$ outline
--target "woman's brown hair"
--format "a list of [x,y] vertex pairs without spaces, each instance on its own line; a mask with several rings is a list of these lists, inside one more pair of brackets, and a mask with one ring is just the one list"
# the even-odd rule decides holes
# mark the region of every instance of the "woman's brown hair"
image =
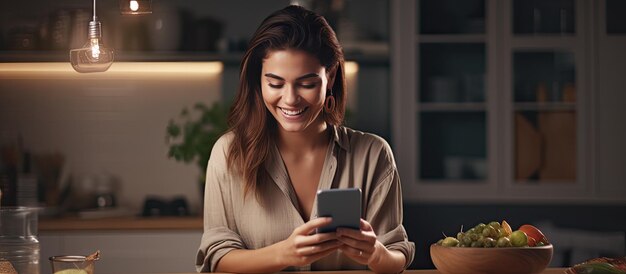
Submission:
[[318,58],[321,65],[325,67],[328,77],[330,72],[336,71],[334,82],[331,89],[327,91],[327,96],[333,95],[337,104],[332,112],[322,112],[325,122],[331,125],[339,125],[343,122],[346,100],[346,87],[344,71],[344,58],[343,51],[336,37],[335,33],[323,17],[302,7],[293,5],[277,11],[266,18],[257,29],[250,41],[249,46],[243,57],[240,69],[240,81],[238,91],[228,117],[229,128],[234,134],[234,138],[230,146],[227,157],[228,168],[240,174],[244,181],[244,197],[252,190],[258,195],[259,184],[268,176],[262,164],[267,160],[274,142],[273,137],[277,123],[264,104],[261,92],[261,72],[263,59],[272,51],[290,49],[302,50]]

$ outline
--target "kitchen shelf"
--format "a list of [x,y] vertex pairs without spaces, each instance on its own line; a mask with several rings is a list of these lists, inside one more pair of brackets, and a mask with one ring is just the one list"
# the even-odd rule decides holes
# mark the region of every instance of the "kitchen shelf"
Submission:
[[427,43],[484,43],[486,40],[486,36],[483,34],[423,34],[416,37],[416,42]]
[[550,186],[569,185],[573,185],[577,183],[575,181],[567,180],[543,180],[539,181],[535,180],[515,180],[514,182],[516,185],[533,187],[531,186],[543,186],[547,185]]
[[[170,52],[116,52],[115,62],[166,62],[189,61],[218,61],[222,62],[226,65],[239,65],[244,53],[237,52],[231,53],[197,52],[188,52],[172,51]],[[0,51],[0,62],[8,63],[19,62],[69,62],[69,51]],[[389,55],[379,54],[374,55],[370,54],[366,55],[360,53],[346,54],[346,61],[355,61],[361,65],[389,65]]]
[[448,112],[452,111],[455,112],[459,111],[464,112],[473,112],[486,111],[486,107],[485,103],[418,103],[417,109],[422,112]]
[[571,34],[567,35],[562,35],[558,36],[541,34],[543,35],[516,35],[511,38],[511,47],[514,49],[547,49],[545,48],[554,49],[573,49],[578,46],[579,38]]
[[426,185],[463,185],[463,186],[475,184],[484,184],[486,180],[482,179],[463,179],[459,180],[447,179],[422,179],[421,182],[422,183]]
[[547,102],[543,103],[531,102],[525,102],[523,103],[514,103],[514,110],[517,111],[555,111],[572,110],[572,111],[576,110],[576,103],[572,102],[573,103],[553,103]]

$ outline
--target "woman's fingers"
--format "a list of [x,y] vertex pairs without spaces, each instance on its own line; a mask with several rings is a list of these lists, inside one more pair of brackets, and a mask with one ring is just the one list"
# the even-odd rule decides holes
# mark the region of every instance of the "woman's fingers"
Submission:
[[301,235],[308,235],[310,234],[318,228],[325,226],[331,223],[332,222],[332,218],[328,217],[324,217],[320,218],[312,219],[303,225],[295,229],[294,232]]
[[371,232],[362,231],[358,230],[342,228],[339,228],[336,233],[338,238],[348,238],[368,243],[371,245],[376,242],[376,236]]
[[344,237],[340,237],[337,239],[347,247],[352,248],[358,251],[360,251],[366,253],[373,253],[375,247],[370,243],[363,241],[353,240],[355,239]]
[[373,253],[373,250],[363,250],[349,246],[345,245],[340,248],[344,253],[345,253],[352,256],[353,257],[362,258],[360,257],[367,258]]
[[327,256],[332,253],[336,251],[336,247],[339,247],[337,246],[333,248],[331,248],[326,250],[311,256],[308,256],[308,261],[313,262],[314,262],[322,258]]
[[332,232],[328,233],[321,233],[308,236],[303,236],[299,237],[296,241],[296,246],[299,247],[309,246],[314,245],[328,241],[337,239],[336,233]]
[[340,241],[336,240],[331,240],[321,244],[315,245],[305,246],[298,249],[297,251],[299,255],[309,257],[315,255],[319,253],[323,253],[329,250],[334,250],[343,244]]
[[371,225],[372,224],[370,224],[366,221],[364,219],[360,219],[360,229],[364,231],[373,231],[373,229]]

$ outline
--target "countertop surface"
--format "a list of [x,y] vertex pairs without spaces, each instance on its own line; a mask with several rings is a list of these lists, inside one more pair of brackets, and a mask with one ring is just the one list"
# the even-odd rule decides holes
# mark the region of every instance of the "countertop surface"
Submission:
[[[296,274],[312,274],[310,273],[319,274],[357,274],[374,273],[370,271],[318,271],[316,272],[285,272],[283,273]],[[440,272],[431,268],[430,270],[408,270],[402,273],[415,274],[439,274]],[[540,273],[542,274],[563,274],[567,268],[549,268]],[[193,274],[191,273],[177,273],[180,274]]]
[[78,217],[68,217],[44,219],[39,219],[39,232],[53,231],[100,230],[192,230],[201,231],[203,227],[203,221],[201,216],[193,216],[191,217],[116,217],[92,219],[82,219]]

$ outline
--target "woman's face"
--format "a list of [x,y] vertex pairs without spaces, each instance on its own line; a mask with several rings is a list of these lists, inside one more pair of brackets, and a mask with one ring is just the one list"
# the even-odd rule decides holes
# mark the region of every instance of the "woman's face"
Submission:
[[271,51],[263,61],[261,73],[261,87],[263,100],[267,108],[284,131],[293,132],[301,132],[313,125],[319,125],[324,122],[320,114],[324,105],[328,81],[326,70],[315,56],[300,50],[287,49]]

